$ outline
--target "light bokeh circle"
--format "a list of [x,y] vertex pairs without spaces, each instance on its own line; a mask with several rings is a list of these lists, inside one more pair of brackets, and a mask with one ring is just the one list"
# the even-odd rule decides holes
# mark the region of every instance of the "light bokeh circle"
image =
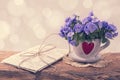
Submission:
[[42,39],[46,37],[46,33],[47,33],[41,24],[37,24],[32,27],[34,28],[32,28],[35,35],[38,39]]
[[52,10],[49,8],[43,8],[42,13],[44,17],[49,18],[52,16]]
[[73,10],[78,6],[79,0],[58,0],[58,3],[61,8],[68,11],[72,11]]
[[20,40],[18,35],[16,34],[12,34],[14,35],[11,35],[9,39],[12,44],[18,44]]
[[91,8],[93,5],[93,0],[83,0],[83,6],[86,8]]
[[[111,9],[112,8],[109,3],[106,1],[100,1],[96,2],[96,3],[93,8],[93,10],[96,16],[99,16],[97,17],[103,20],[108,20],[111,16],[112,13],[110,9]],[[110,7],[111,7],[111,8],[110,8]]]
[[[8,9],[9,14],[11,14],[12,16],[17,16],[18,17],[22,16],[23,14],[25,14],[25,12],[27,11],[27,7],[23,0],[23,2],[20,2],[21,0],[19,0],[19,1],[18,0],[9,0],[8,5],[7,5],[7,9]],[[18,2],[17,2],[18,1]]]
[[4,48],[5,46],[5,42],[2,40],[0,40],[0,50]]
[[0,39],[4,39],[7,38],[10,33],[10,26],[7,22],[3,21],[0,21]]
[[61,25],[62,23],[63,25],[64,20],[64,16],[62,12],[61,14],[61,12],[57,10],[53,10],[52,13],[51,17],[48,19],[47,20],[47,25],[52,28],[54,29],[58,29]]

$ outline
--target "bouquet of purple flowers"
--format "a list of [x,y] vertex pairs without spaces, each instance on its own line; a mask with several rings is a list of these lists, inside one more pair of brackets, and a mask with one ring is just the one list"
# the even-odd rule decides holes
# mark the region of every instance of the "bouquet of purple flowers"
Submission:
[[90,12],[88,16],[82,20],[79,19],[79,16],[75,15],[72,17],[70,17],[66,18],[65,23],[65,25],[61,27],[59,35],[67,40],[68,40],[68,41],[71,45],[75,46],[79,45],[80,42],[87,41],[91,41],[96,39],[100,39],[101,42],[104,43],[109,39],[112,39],[118,35],[118,32],[116,32],[117,28],[112,24],[107,23],[109,22],[99,20],[97,17],[96,18],[92,12]]

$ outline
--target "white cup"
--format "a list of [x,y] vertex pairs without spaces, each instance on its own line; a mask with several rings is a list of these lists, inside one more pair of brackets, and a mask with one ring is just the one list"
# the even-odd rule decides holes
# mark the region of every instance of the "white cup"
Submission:
[[[94,62],[98,62],[96,61],[100,60],[101,56],[100,56],[99,52],[109,46],[110,42],[109,39],[105,44],[101,45],[101,41],[99,39],[95,39],[97,40],[93,40],[92,42],[85,41],[80,43],[78,46],[73,46],[73,51],[75,52],[71,52],[69,55],[69,57],[73,59],[74,61],[81,62],[91,62],[89,63]],[[83,49],[83,43],[86,42],[88,45],[88,46],[85,47],[88,47],[87,49],[89,48],[89,43],[90,44],[94,45],[91,50],[91,51],[88,52],[90,53],[86,53]]]

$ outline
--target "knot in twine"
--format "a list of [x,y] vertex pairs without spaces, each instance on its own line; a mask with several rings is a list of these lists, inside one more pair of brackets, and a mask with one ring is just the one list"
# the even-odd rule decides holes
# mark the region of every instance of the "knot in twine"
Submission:
[[[21,57],[26,57],[26,58],[22,60],[19,64],[19,68],[20,66],[20,65],[24,63],[26,61],[33,58],[34,57],[40,56],[39,57],[45,64],[49,65],[46,61],[42,59],[41,55],[44,55],[42,54],[50,51],[56,48],[56,46],[51,45],[53,44],[48,44],[46,45],[41,45],[38,50],[37,52],[27,52],[23,54],[20,54]],[[46,57],[48,57],[55,60],[55,58],[48,56]],[[47,49],[45,48],[48,47]]]

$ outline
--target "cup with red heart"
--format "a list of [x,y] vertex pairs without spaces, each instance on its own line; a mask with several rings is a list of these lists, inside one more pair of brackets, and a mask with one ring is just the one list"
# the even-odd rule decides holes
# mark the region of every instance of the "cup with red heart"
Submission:
[[73,48],[74,52],[69,54],[69,57],[76,61],[83,62],[95,62],[101,59],[100,58],[99,52],[109,46],[110,42],[109,39],[111,39],[115,38],[118,34],[117,29],[115,25],[111,24],[106,21],[99,20],[92,12],[89,14],[90,15],[86,17],[82,20],[79,19],[79,16],[75,15],[72,17],[70,17],[66,18],[65,23],[61,28],[60,31],[59,35],[63,38],[69,42],[69,44],[73,46]]
[[84,41],[78,44],[80,45],[76,46],[73,46],[73,48],[74,52],[71,52],[69,55],[69,57],[73,59],[74,61],[81,62],[86,62],[91,63],[99,61],[101,59],[101,55],[98,53],[107,47],[108,47],[110,43],[109,39],[104,45],[101,45],[101,43],[99,39],[97,39],[90,42],[88,41]]

